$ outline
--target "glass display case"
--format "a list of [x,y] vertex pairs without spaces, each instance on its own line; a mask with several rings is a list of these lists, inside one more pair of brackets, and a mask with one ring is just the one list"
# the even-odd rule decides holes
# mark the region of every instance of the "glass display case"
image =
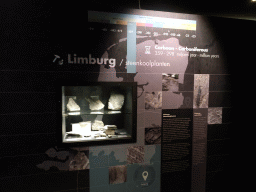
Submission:
[[62,126],[61,140],[62,144],[81,145],[102,145],[124,143],[131,143],[136,142],[137,122],[137,83],[133,82],[87,82],[83,83],[70,85],[70,84],[61,85],[61,118]]

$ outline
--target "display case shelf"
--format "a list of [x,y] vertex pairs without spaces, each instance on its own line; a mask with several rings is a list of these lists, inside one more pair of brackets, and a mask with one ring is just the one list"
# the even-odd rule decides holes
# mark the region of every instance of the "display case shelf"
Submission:
[[123,114],[121,113],[126,114],[131,114],[131,112],[123,112],[119,110],[120,111],[106,110],[95,111],[87,110],[82,110],[80,111],[67,111],[64,113],[63,114],[63,115],[68,116],[85,115],[108,115]]

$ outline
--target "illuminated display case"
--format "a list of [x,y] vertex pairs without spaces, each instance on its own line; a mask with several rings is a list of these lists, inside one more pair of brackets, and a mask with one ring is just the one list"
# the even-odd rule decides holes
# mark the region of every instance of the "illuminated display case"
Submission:
[[124,143],[131,143],[136,142],[137,125],[137,83],[133,82],[84,82],[86,83],[66,84],[61,84],[61,100],[59,100],[61,112],[61,125],[62,131],[59,136],[63,145],[83,145],[87,146],[94,145],[102,145]]

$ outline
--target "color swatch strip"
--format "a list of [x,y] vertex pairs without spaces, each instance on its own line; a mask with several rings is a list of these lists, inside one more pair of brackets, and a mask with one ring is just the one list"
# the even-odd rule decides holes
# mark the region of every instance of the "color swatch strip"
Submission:
[[184,29],[182,30],[196,30],[196,22],[195,20],[175,19],[171,18],[153,17],[137,15],[128,14],[108,13],[103,12],[89,11],[88,14],[88,21],[91,22],[95,22],[106,23],[124,25],[128,25],[128,23],[136,23],[136,26],[154,27],[159,28]]

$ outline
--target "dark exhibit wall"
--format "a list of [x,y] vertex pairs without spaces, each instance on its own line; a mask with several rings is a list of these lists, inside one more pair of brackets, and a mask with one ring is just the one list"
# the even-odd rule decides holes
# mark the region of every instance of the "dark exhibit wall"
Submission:
[[[245,70],[243,66],[248,65],[253,57],[252,50],[247,49],[248,43],[255,44],[252,33],[248,31],[253,21],[218,18],[176,13],[131,9],[133,10],[94,12],[98,9],[79,11],[58,10],[54,7],[42,3],[28,8],[27,14],[18,7],[22,4],[16,4],[17,13],[10,13],[11,4],[3,5],[0,40],[1,45],[0,86],[1,107],[0,118],[1,127],[0,142],[1,149],[0,162],[3,168],[0,174],[0,191],[84,191],[88,192],[129,191],[157,192],[162,191],[188,191],[199,192],[221,191],[230,187],[225,178],[231,177],[232,146],[234,99],[237,95],[237,82]],[[58,139],[62,133],[62,125],[59,120],[59,84],[62,80],[83,84],[83,82],[137,82],[137,111],[133,111],[132,115],[136,115],[136,133],[137,139],[135,143],[74,146],[62,146]],[[120,123],[99,114],[92,119],[121,127]],[[71,123],[84,121],[73,116],[68,123],[71,131]],[[82,96],[77,104],[83,106],[90,106]],[[122,122],[127,122],[133,117],[121,115]],[[241,68],[241,73],[237,73],[236,68]],[[126,123],[129,128],[133,125]]]

